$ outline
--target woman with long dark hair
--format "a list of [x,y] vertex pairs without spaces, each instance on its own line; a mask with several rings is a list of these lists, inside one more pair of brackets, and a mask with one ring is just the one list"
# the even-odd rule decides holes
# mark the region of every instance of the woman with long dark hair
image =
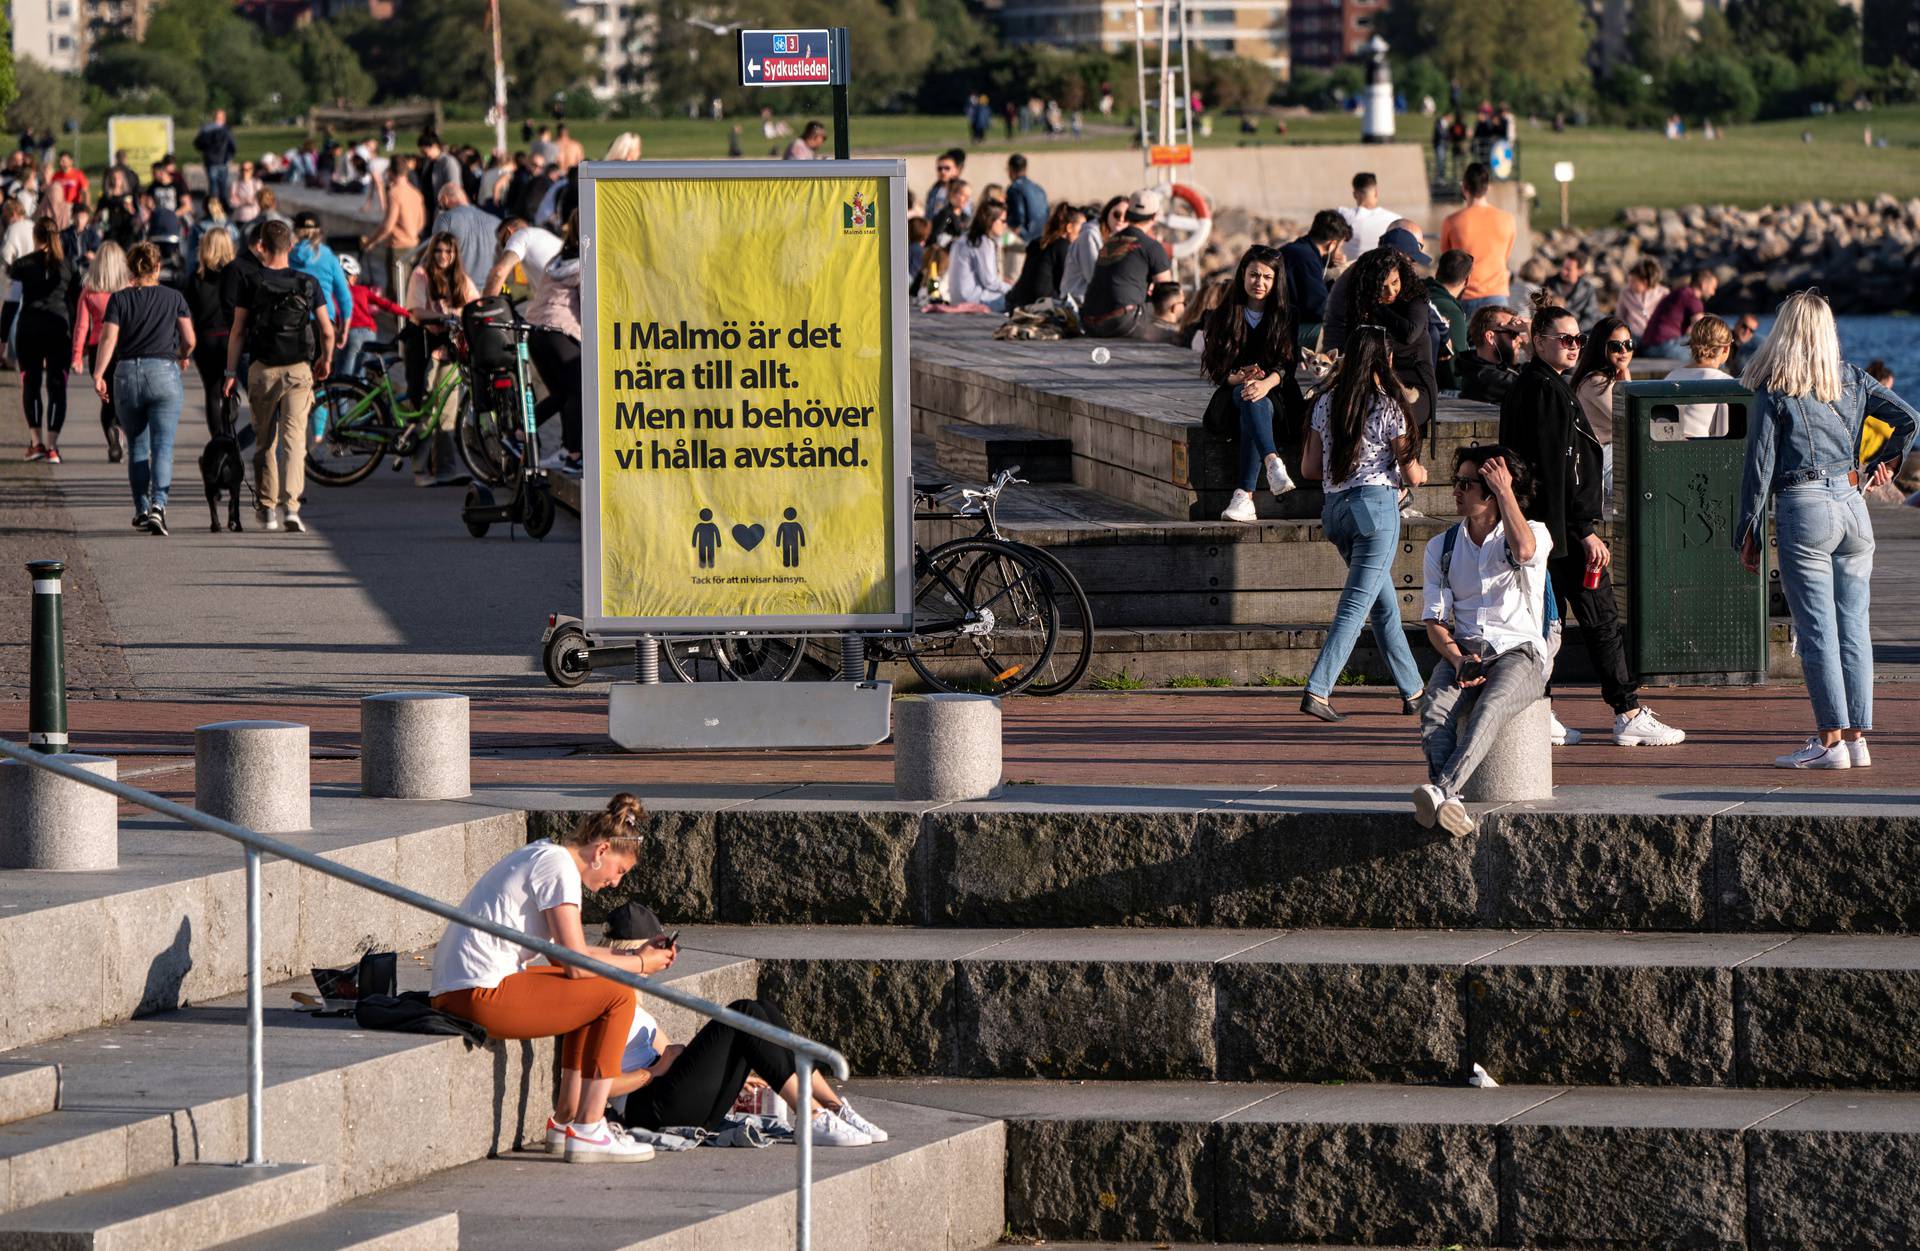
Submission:
[[1355,264],[1355,272],[1349,288],[1348,335],[1362,325],[1377,325],[1387,332],[1394,374],[1415,394],[1405,405],[1411,437],[1417,442],[1431,420],[1438,389],[1429,309],[1423,283],[1419,280],[1411,259],[1395,248],[1383,245],[1363,254]]
[[[1862,489],[1889,481],[1913,442],[1920,413],[1857,368],[1842,362],[1832,310],[1817,292],[1800,292],[1783,303],[1771,334],[1744,371],[1740,382],[1753,393],[1735,544],[1748,571],[1758,573],[1768,504],[1773,503],[1781,581],[1793,616],[1816,729],[1801,749],[1775,760],[1784,769],[1843,769],[1871,765],[1865,737],[1872,724],[1874,656],[1868,615],[1875,537]],[[1866,418],[1883,421],[1889,432],[1862,465],[1859,455]]]
[[17,356],[22,373],[22,405],[30,436],[29,459],[41,458],[59,464],[58,438],[65,421],[67,402],[66,387],[71,335],[71,306],[77,279],[62,250],[59,231],[53,219],[43,217],[35,221],[32,228],[33,251],[13,262],[9,275],[21,288],[16,338]]
[[1001,275],[1000,233],[1004,230],[1006,211],[1004,201],[985,200],[974,214],[966,234],[951,245],[948,296],[952,303],[978,303],[995,312],[1005,312],[1010,285]]
[[[411,276],[407,304],[409,316],[423,331],[430,352],[431,372],[426,384],[429,394],[448,371],[458,371],[459,365],[442,324],[445,318],[458,317],[463,306],[479,298],[479,290],[463,269],[457,238],[447,231],[431,237],[421,263]],[[453,435],[460,406],[460,385],[456,382],[447,402],[441,407],[439,428],[414,453],[414,482],[416,486],[459,485],[468,480],[455,469],[457,453]]]
[[1358,322],[1349,329],[1342,358],[1314,402],[1302,459],[1303,474],[1322,480],[1325,494],[1321,524],[1349,568],[1325,642],[1310,674],[1300,710],[1328,722],[1345,719],[1332,706],[1329,698],[1365,623],[1369,621],[1403,699],[1403,712],[1415,713],[1424,684],[1406,640],[1390,572],[1401,532],[1400,488],[1420,486],[1427,478],[1419,457],[1418,431],[1408,415],[1415,391],[1394,373],[1389,332],[1377,323]]
[[1276,498],[1294,487],[1277,449],[1274,431],[1275,396],[1284,403],[1295,386],[1294,375],[1298,360],[1293,317],[1286,298],[1283,261],[1278,250],[1258,244],[1243,253],[1227,295],[1210,315],[1203,331],[1202,372],[1219,387],[1229,390],[1237,419],[1240,475],[1222,519],[1251,523],[1258,518],[1252,495],[1263,475]]
[[1007,296],[1007,308],[1016,309],[1060,294],[1067,261],[1074,243],[1084,228],[1085,214],[1080,207],[1063,202],[1055,206],[1040,238],[1028,247],[1020,276]]
[[1617,384],[1631,380],[1630,368],[1637,345],[1632,332],[1623,320],[1615,316],[1602,317],[1588,332],[1570,383],[1576,399],[1602,447],[1602,487],[1603,515],[1611,512],[1613,489],[1613,448],[1611,440],[1614,392]]

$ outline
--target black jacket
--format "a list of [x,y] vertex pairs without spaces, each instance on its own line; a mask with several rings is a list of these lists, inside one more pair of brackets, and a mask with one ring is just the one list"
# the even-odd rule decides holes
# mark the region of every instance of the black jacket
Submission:
[[1498,404],[1502,403],[1518,376],[1517,371],[1494,362],[1489,362],[1476,355],[1469,355],[1459,359],[1457,365],[1461,397],[1467,400]]
[[1501,405],[1500,442],[1526,461],[1534,476],[1533,499],[1525,514],[1546,525],[1553,544],[1552,556],[1559,559],[1573,554],[1579,542],[1594,532],[1602,517],[1602,448],[1567,384],[1553,369],[1536,360],[1525,365]]

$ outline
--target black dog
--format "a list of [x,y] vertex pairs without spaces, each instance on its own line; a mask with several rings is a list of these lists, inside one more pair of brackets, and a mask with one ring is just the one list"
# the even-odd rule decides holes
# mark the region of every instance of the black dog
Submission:
[[234,432],[235,396],[224,396],[214,427],[214,432],[198,459],[212,518],[212,532],[220,533],[219,498],[223,491],[230,494],[227,529],[234,532],[242,531],[240,516],[240,498],[244,483],[244,463]]

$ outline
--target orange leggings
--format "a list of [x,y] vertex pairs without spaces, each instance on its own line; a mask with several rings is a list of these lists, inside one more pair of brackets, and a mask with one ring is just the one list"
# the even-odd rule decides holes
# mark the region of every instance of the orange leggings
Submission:
[[565,968],[537,964],[507,977],[496,987],[458,990],[433,997],[432,1007],[480,1025],[493,1038],[524,1039],[561,1036],[561,1069],[580,1072],[587,1079],[618,1077],[636,1003],[632,989],[598,977],[568,978]]

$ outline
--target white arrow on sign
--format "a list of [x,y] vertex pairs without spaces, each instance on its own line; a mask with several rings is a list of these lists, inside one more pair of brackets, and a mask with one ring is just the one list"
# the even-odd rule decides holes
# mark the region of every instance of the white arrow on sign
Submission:
[[755,60],[750,59],[748,68],[751,75],[758,75],[760,71],[760,64]]

